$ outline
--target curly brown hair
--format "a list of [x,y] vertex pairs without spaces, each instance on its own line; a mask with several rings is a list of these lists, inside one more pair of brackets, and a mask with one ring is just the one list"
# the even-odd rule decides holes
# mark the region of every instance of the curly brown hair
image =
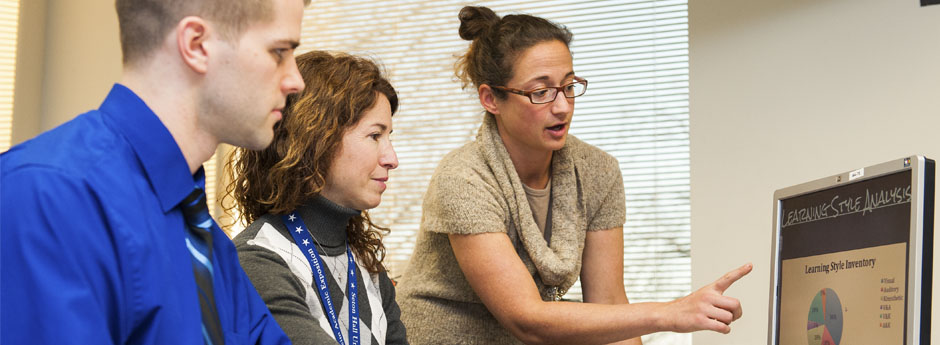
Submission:
[[[377,64],[367,59],[343,53],[332,53],[321,51],[312,51],[295,57],[306,86],[303,92],[288,96],[283,112],[283,119],[274,126],[274,137],[270,146],[260,151],[238,148],[228,157],[225,168],[231,182],[226,187],[224,199],[235,199],[224,210],[231,216],[236,206],[241,212],[237,218],[249,224],[266,214],[282,215],[289,213],[320,193],[325,184],[328,170],[340,148],[345,130],[355,126],[365,111],[371,108],[382,94],[389,100],[393,115],[397,110],[398,100],[396,91],[384,76]],[[365,210],[359,215],[352,218],[347,226],[347,242],[366,268],[373,273],[383,272],[385,268],[382,264],[385,254],[382,238],[389,230],[373,223]]]

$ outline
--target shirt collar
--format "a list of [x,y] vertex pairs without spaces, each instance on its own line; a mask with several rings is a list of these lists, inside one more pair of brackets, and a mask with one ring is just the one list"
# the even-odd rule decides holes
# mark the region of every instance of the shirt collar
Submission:
[[142,99],[126,86],[115,84],[98,110],[104,114],[104,119],[121,133],[131,146],[143,168],[151,187],[157,196],[163,211],[167,213],[192,192],[194,185],[194,177],[189,171],[189,167],[178,145],[167,128]]

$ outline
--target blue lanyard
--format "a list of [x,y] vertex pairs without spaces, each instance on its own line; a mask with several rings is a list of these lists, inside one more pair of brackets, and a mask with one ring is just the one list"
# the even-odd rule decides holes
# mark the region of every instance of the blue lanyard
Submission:
[[[321,301],[326,310],[326,313],[336,340],[341,345],[345,345],[338,321],[338,317],[332,302],[323,270],[322,260],[313,242],[309,231],[302,220],[296,215],[296,211],[290,214],[282,216],[283,221],[290,231],[297,245],[308,254],[307,258],[311,265]],[[350,345],[356,345],[360,344],[358,309],[358,303],[356,281],[356,272],[357,267],[353,259],[350,248],[347,243],[346,252],[349,264],[348,279],[349,319],[349,329]]]

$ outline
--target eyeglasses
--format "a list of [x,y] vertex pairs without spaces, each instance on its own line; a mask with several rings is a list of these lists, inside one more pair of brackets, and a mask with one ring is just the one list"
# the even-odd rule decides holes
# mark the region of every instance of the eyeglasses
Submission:
[[492,86],[492,88],[528,97],[533,104],[543,104],[553,102],[556,98],[559,91],[563,93],[566,98],[574,98],[583,95],[586,91],[588,83],[586,79],[575,77],[575,81],[565,85],[557,87],[548,87],[538,88],[527,91],[500,86]]

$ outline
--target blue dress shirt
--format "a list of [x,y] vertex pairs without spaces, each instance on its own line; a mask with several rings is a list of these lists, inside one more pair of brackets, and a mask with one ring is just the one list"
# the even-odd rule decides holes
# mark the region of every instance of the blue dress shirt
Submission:
[[[201,316],[190,253],[185,246],[186,226],[179,204],[192,190],[195,182],[181,151],[166,127],[145,103],[129,89],[117,83],[98,110],[91,111],[14,148],[0,156],[0,344],[203,344]],[[241,268],[233,244],[216,225],[213,230],[214,293],[226,345],[290,343]]]

